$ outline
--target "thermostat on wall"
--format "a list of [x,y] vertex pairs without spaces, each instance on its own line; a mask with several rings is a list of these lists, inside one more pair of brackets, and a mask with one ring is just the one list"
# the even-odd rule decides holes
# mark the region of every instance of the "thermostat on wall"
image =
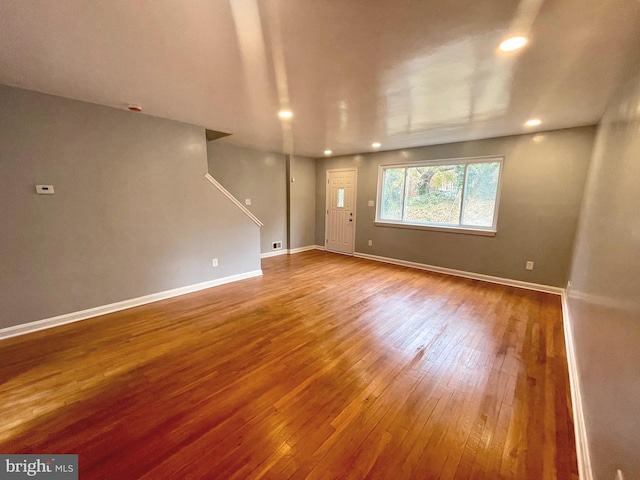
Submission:
[[53,185],[36,185],[36,192],[39,194],[54,194],[54,189]]

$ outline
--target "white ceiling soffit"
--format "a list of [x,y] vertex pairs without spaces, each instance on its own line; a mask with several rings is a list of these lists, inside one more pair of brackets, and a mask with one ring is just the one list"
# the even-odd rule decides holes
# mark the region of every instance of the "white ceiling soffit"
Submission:
[[[335,155],[370,151],[372,142],[381,142],[383,150],[529,132],[523,123],[532,116],[544,121],[537,129],[554,129],[598,122],[632,55],[639,55],[640,3],[633,0],[352,0],[334,1],[312,0],[165,0],[161,1],[1,0],[0,5],[0,83],[124,109],[129,103],[141,104],[146,114],[177,120],[234,134],[223,141],[265,150],[319,157],[326,148]],[[531,39],[524,49],[506,54],[496,49],[502,39],[519,33]],[[288,108],[295,114],[291,120],[280,120],[276,112]]]

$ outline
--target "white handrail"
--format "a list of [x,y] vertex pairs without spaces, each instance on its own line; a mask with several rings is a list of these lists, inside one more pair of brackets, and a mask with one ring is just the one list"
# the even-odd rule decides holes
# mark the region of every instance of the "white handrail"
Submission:
[[257,225],[261,228],[264,224],[254,215],[239,201],[217,181],[208,173],[203,176],[211,183],[223,194],[230,200]]

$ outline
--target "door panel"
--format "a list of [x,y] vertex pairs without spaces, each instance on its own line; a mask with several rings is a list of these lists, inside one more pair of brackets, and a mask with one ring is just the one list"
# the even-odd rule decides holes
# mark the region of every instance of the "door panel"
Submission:
[[327,203],[325,228],[326,232],[326,246],[327,250],[344,253],[353,254],[354,250],[355,228],[356,169],[349,170],[328,170],[327,175]]

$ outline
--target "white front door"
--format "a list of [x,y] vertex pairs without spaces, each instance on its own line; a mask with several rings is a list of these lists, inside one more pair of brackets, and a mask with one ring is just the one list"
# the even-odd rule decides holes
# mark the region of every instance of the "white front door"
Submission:
[[344,170],[331,170],[327,171],[326,213],[325,232],[327,250],[349,254],[353,254],[354,250],[356,214],[355,210],[357,169],[346,169]]

